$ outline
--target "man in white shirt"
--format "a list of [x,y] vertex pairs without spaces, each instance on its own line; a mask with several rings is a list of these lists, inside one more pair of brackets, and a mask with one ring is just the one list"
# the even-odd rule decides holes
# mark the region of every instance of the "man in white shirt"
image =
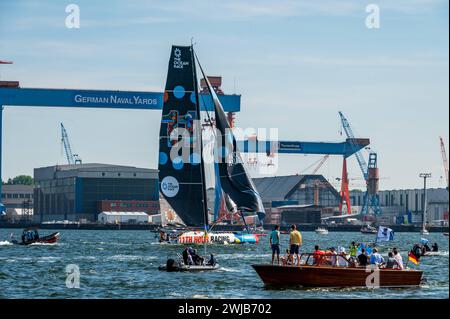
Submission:
[[397,262],[401,270],[405,269],[404,268],[403,261],[401,256],[398,251],[396,247],[394,247],[392,251],[394,255],[394,258]]

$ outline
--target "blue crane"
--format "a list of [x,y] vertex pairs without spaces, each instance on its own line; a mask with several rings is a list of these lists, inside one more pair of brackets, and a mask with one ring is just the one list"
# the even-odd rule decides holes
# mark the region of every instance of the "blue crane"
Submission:
[[69,164],[81,164],[82,162],[81,158],[76,154],[73,154],[72,151],[70,144],[68,134],[62,122],[61,125],[61,142],[64,147],[65,152],[68,163]]
[[341,119],[342,126],[348,139],[349,139],[351,147],[355,150],[355,154],[356,158],[361,170],[367,186],[366,192],[364,196],[363,202],[363,206],[361,210],[361,214],[368,214],[371,210],[376,214],[381,214],[381,210],[379,202],[378,188],[379,182],[379,176],[377,164],[377,153],[373,152],[369,152],[369,160],[368,165],[366,162],[360,149],[353,143],[354,139],[354,135],[350,125],[348,121],[345,117],[342,112],[338,112]]

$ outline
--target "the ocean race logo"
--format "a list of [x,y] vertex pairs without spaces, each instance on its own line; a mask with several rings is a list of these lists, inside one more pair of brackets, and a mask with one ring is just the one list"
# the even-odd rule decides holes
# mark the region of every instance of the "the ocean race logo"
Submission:
[[181,56],[182,58],[182,53],[180,49],[179,48],[175,48],[174,53],[173,68],[180,69],[184,69],[182,68],[186,65],[189,65],[189,62],[182,61]]
[[172,197],[176,196],[179,190],[179,184],[177,180],[177,179],[172,176],[167,176],[162,180],[161,185],[161,189],[164,195],[168,197]]

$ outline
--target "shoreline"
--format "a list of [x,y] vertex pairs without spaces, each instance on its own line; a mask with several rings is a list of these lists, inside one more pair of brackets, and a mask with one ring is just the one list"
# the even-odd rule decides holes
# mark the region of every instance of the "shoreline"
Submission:
[[[58,224],[43,224],[28,222],[14,223],[4,222],[0,222],[0,229],[21,229],[29,227],[36,227],[40,229],[57,230],[62,230],[66,229],[75,230],[148,230],[150,231],[155,230],[161,225],[147,224],[67,224],[60,223]],[[329,232],[359,232],[361,228],[361,225],[328,225],[330,226],[325,226]],[[388,227],[392,229],[396,232],[421,232],[422,227],[418,225],[393,225]],[[216,225],[214,228],[215,231],[243,231],[243,225]],[[313,231],[319,227],[324,227],[324,225],[318,224],[297,224],[300,231]],[[449,227],[439,226],[428,227],[429,233],[440,233],[449,232]],[[274,226],[268,224],[263,227],[267,230],[271,230]],[[289,230],[289,226],[282,226],[279,228],[283,231]]]

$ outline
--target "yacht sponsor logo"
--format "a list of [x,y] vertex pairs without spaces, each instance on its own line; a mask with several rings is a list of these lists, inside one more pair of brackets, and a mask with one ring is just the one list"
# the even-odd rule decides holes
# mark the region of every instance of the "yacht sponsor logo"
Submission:
[[173,68],[179,69],[183,69],[183,67],[189,65],[189,62],[182,61],[181,56],[181,51],[179,48],[175,48],[174,53]]
[[172,197],[176,196],[179,190],[179,183],[175,177],[171,176],[167,176],[162,180],[161,185],[161,189],[164,195],[168,197]]

